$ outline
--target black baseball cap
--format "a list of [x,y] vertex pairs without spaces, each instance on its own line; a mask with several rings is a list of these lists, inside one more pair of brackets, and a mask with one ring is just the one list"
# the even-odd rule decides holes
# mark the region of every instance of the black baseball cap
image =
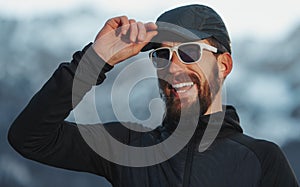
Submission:
[[212,37],[222,44],[231,54],[231,44],[229,36],[225,25],[223,21],[219,15],[211,8],[203,5],[194,4],[192,5],[188,5],[176,8],[168,11],[159,16],[155,23],[158,25],[158,33],[141,51],[147,51],[151,49],[154,49],[159,47],[162,41],[170,41],[183,42],[194,41]]

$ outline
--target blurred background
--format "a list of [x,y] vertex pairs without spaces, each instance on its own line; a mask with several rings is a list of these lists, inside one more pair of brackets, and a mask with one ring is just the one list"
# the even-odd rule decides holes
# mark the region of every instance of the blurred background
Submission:
[[[140,21],[155,21],[158,16],[166,10],[182,5],[196,3],[208,5],[214,8],[225,21],[232,40],[234,67],[233,71],[226,81],[225,92],[226,103],[234,105],[239,113],[241,120],[241,124],[246,134],[275,142],[283,149],[293,168],[299,181],[300,177],[300,72],[300,2],[296,0],[275,1],[263,0],[240,1],[236,0],[216,1],[168,1],[154,0],[146,2],[142,1],[125,0],[46,0],[42,1],[34,0],[21,1],[17,0],[0,0],[0,137],[0,187],[56,187],[111,186],[104,178],[89,174],[63,170],[43,165],[23,158],[14,151],[8,144],[6,136],[9,126],[26,105],[32,97],[48,79],[61,62],[70,61],[73,53],[92,41],[107,19],[123,14]],[[140,81],[130,92],[128,100],[131,109],[137,120],[144,120],[150,117],[152,111],[148,109],[148,103],[158,96],[155,78]],[[117,119],[112,110],[110,90],[117,76],[132,62],[128,61],[115,67],[108,75],[108,79],[95,91],[102,96],[97,98],[97,109],[102,122]],[[155,76],[155,70],[146,59],[147,53],[138,55],[130,61],[138,61],[142,59],[145,64],[144,68]],[[122,86],[115,92],[122,96]],[[126,88],[126,80],[121,83]],[[71,113],[70,120],[75,119]]]

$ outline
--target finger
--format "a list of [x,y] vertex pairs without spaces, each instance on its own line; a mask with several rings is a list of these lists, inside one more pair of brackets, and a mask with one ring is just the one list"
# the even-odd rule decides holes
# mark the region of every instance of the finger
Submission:
[[152,22],[148,22],[150,23],[145,23],[144,25],[147,31],[154,31],[158,29],[156,28],[158,28],[156,24]]
[[126,35],[128,30],[129,30],[130,24],[130,22],[127,16],[121,16],[120,19],[121,33],[122,35]]
[[135,54],[136,52],[136,54],[141,51],[142,48],[149,42],[150,42],[153,37],[159,33],[156,31],[150,31],[146,33],[145,40],[134,45],[133,50]]
[[141,22],[137,22],[138,31],[138,35],[137,40],[140,42],[144,41],[146,36],[146,29],[143,23]]
[[[123,32],[126,34],[129,27],[129,21],[127,17],[128,16],[122,16],[118,17],[115,17],[110,19],[106,22],[104,27],[102,28],[101,33],[103,35],[107,33],[112,31],[113,30],[117,31],[118,29],[118,33]],[[121,30],[122,29],[124,30]]]
[[110,26],[110,27],[115,29],[116,28],[117,28],[123,24],[126,24],[127,21],[127,25],[129,23],[128,18],[125,16],[121,16],[119,17],[109,18],[111,19],[107,20],[106,25]]
[[130,19],[129,21],[130,25],[130,33],[129,38],[131,42],[136,42],[138,33],[138,29],[136,21],[134,19]]

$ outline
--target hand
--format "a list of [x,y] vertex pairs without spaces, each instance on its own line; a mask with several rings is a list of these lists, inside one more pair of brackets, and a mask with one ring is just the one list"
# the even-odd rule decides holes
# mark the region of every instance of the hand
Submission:
[[94,43],[93,47],[97,54],[110,65],[114,65],[139,53],[144,46],[157,34],[157,26],[153,23],[147,23],[137,22],[133,19],[129,19],[125,16],[118,17],[112,18],[107,21],[104,26],[97,35]]

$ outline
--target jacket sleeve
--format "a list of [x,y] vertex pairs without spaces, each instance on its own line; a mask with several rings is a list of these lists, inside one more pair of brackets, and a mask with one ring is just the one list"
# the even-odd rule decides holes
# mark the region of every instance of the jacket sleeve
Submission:
[[79,103],[82,98],[94,85],[98,85],[104,81],[106,72],[113,68],[104,62],[94,51],[90,43],[81,51],[74,53],[71,63],[62,63],[57,69],[49,80],[45,84],[34,96],[29,103],[21,113],[15,120],[11,126],[8,133],[8,140],[12,147],[23,156],[30,159],[53,166],[68,169],[79,171],[84,171],[104,176],[107,176],[111,172],[110,163],[96,154],[86,143],[83,139],[76,124],[64,120],[74,107]]
[[262,143],[265,144],[259,148],[261,148],[261,153],[263,152],[264,153],[259,155],[261,163],[262,170],[261,187],[281,187],[285,186],[292,187],[299,187],[299,185],[296,178],[294,173],[287,159],[281,149],[275,144],[274,143],[266,141]]

